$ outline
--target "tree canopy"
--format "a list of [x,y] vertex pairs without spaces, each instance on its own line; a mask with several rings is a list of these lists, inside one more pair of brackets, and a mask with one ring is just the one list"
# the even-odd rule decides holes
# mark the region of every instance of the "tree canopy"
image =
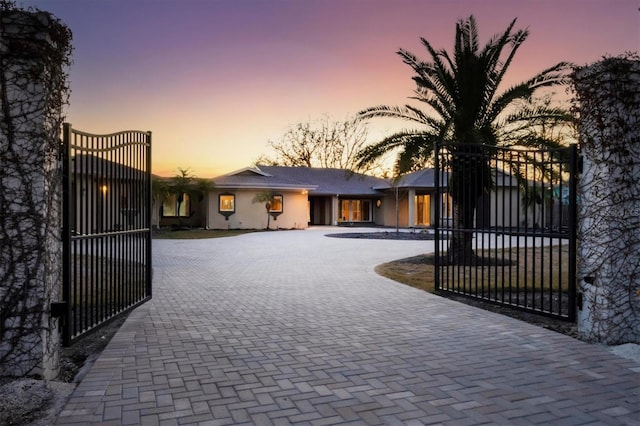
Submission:
[[274,156],[264,155],[257,160],[255,164],[302,167],[337,168],[366,173],[382,173],[382,166],[380,161],[374,160],[365,164],[359,164],[358,155],[368,144],[368,130],[365,122],[353,117],[341,121],[332,119],[329,115],[324,115],[320,119],[297,123],[288,128],[280,139],[267,141]]

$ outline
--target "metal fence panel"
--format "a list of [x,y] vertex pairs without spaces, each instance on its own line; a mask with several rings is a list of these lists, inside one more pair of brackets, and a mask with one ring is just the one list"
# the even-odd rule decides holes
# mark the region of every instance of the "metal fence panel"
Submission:
[[151,267],[151,132],[126,131],[105,135],[96,135],[76,130],[66,123],[63,130],[64,217],[63,222],[63,295],[66,306],[63,343],[68,345],[96,327],[150,299],[152,294]]
[[[575,321],[576,293],[576,205],[577,149],[575,145],[567,148],[544,150],[532,150],[479,146],[469,149],[463,145],[449,145],[436,146],[436,175],[437,198],[444,194],[452,205],[450,209],[439,204],[436,214],[435,282],[437,291],[448,292],[568,320]],[[451,217],[443,213],[444,208],[451,211]]]

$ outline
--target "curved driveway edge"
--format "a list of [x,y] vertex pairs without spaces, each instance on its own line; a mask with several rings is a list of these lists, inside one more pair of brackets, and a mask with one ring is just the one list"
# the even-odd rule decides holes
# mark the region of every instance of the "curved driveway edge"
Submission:
[[612,354],[601,346],[593,345],[501,315],[477,309],[387,280],[373,272],[378,263],[432,251],[432,242],[326,238],[323,234],[340,231],[334,228],[313,228],[302,231],[263,232],[210,240],[154,240],[154,298],[133,312],[73,393],[56,424],[232,425],[239,424],[452,424],[601,424],[632,425],[640,418],[640,364]]

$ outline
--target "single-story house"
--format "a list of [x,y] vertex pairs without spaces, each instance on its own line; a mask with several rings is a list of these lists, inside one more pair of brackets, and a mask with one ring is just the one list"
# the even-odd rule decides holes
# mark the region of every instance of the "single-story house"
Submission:
[[244,169],[213,179],[215,189],[210,193],[209,204],[209,228],[265,228],[267,220],[265,205],[252,202],[257,192],[268,191],[274,194],[276,202],[270,209],[272,227],[292,229],[305,228],[309,225],[368,224],[384,224],[376,210],[381,204],[377,202],[384,196],[374,187],[383,183],[383,179],[351,172],[341,169],[273,166],[258,166]]
[[[434,169],[424,169],[404,176],[394,183],[390,180],[356,173],[341,169],[300,167],[266,166],[259,165],[242,169],[212,179],[213,189],[201,200],[186,200],[181,207],[183,223],[215,229],[261,229],[267,227],[267,219],[271,228],[300,229],[313,225],[399,226],[405,228],[433,227],[437,203],[441,203],[441,221],[449,221],[452,216],[452,199],[445,193],[436,198],[435,173]],[[479,227],[515,226],[520,217],[517,206],[519,194],[516,178],[497,170],[494,177],[494,190],[481,201],[476,220]],[[169,226],[174,223],[177,210],[165,208],[160,218],[160,226]],[[255,203],[254,198],[261,192],[270,192],[274,197],[267,212],[265,203]],[[446,185],[446,174],[442,178]]]

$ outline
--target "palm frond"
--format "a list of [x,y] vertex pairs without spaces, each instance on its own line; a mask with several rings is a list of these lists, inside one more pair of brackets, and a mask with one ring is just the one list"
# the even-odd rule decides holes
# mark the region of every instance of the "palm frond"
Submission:
[[[493,49],[493,58],[496,64],[500,64],[496,67],[497,75],[496,73],[495,88],[496,90],[503,80],[505,73],[509,68],[517,52],[521,46],[528,37],[529,33],[527,30],[516,31],[513,35],[511,32],[516,22],[515,18],[500,38],[496,40]],[[506,58],[500,63],[500,58],[502,55],[502,51],[507,44],[510,44],[510,50],[508,53]]]
[[423,112],[412,106],[408,105],[401,107],[381,105],[362,110],[358,113],[358,117],[364,119],[368,119],[376,117],[393,118],[399,119],[416,123],[425,124],[427,123],[426,116]]
[[433,156],[435,143],[441,141],[436,134],[421,133],[408,137],[403,149],[398,155],[395,164],[395,175],[401,175],[410,172],[416,171],[425,168]]
[[502,113],[506,112],[507,108],[517,101],[530,99],[534,91],[525,83],[520,83],[509,88],[503,92],[492,101],[486,113],[486,122],[495,122]]
[[[442,103],[437,97],[431,96],[429,92],[424,93],[418,92],[416,96],[410,98],[424,103],[431,107],[442,120],[450,120],[456,113],[455,109],[451,108],[452,103],[446,104]],[[425,116],[426,118],[430,116]]]
[[530,79],[525,83],[534,90],[544,87],[548,87],[556,85],[566,84],[569,80],[568,80],[571,69],[571,64],[567,62],[561,62],[551,67],[546,69]]
[[435,51],[431,45],[426,40],[422,39],[423,43],[432,57],[433,63],[426,63],[420,60],[413,54],[400,48],[398,54],[403,58],[403,62],[411,66],[414,71],[417,75],[413,77],[418,87],[418,91],[429,93],[437,97],[439,101],[442,105],[453,104],[454,100],[451,95],[453,86],[455,85],[455,79],[451,72],[440,59],[440,53]]
[[407,146],[414,145],[418,143],[423,143],[429,140],[434,140],[437,134],[428,133],[421,130],[405,130],[386,137],[379,142],[368,146],[357,154],[357,168],[364,168],[379,158],[390,152],[399,149],[403,149]]

